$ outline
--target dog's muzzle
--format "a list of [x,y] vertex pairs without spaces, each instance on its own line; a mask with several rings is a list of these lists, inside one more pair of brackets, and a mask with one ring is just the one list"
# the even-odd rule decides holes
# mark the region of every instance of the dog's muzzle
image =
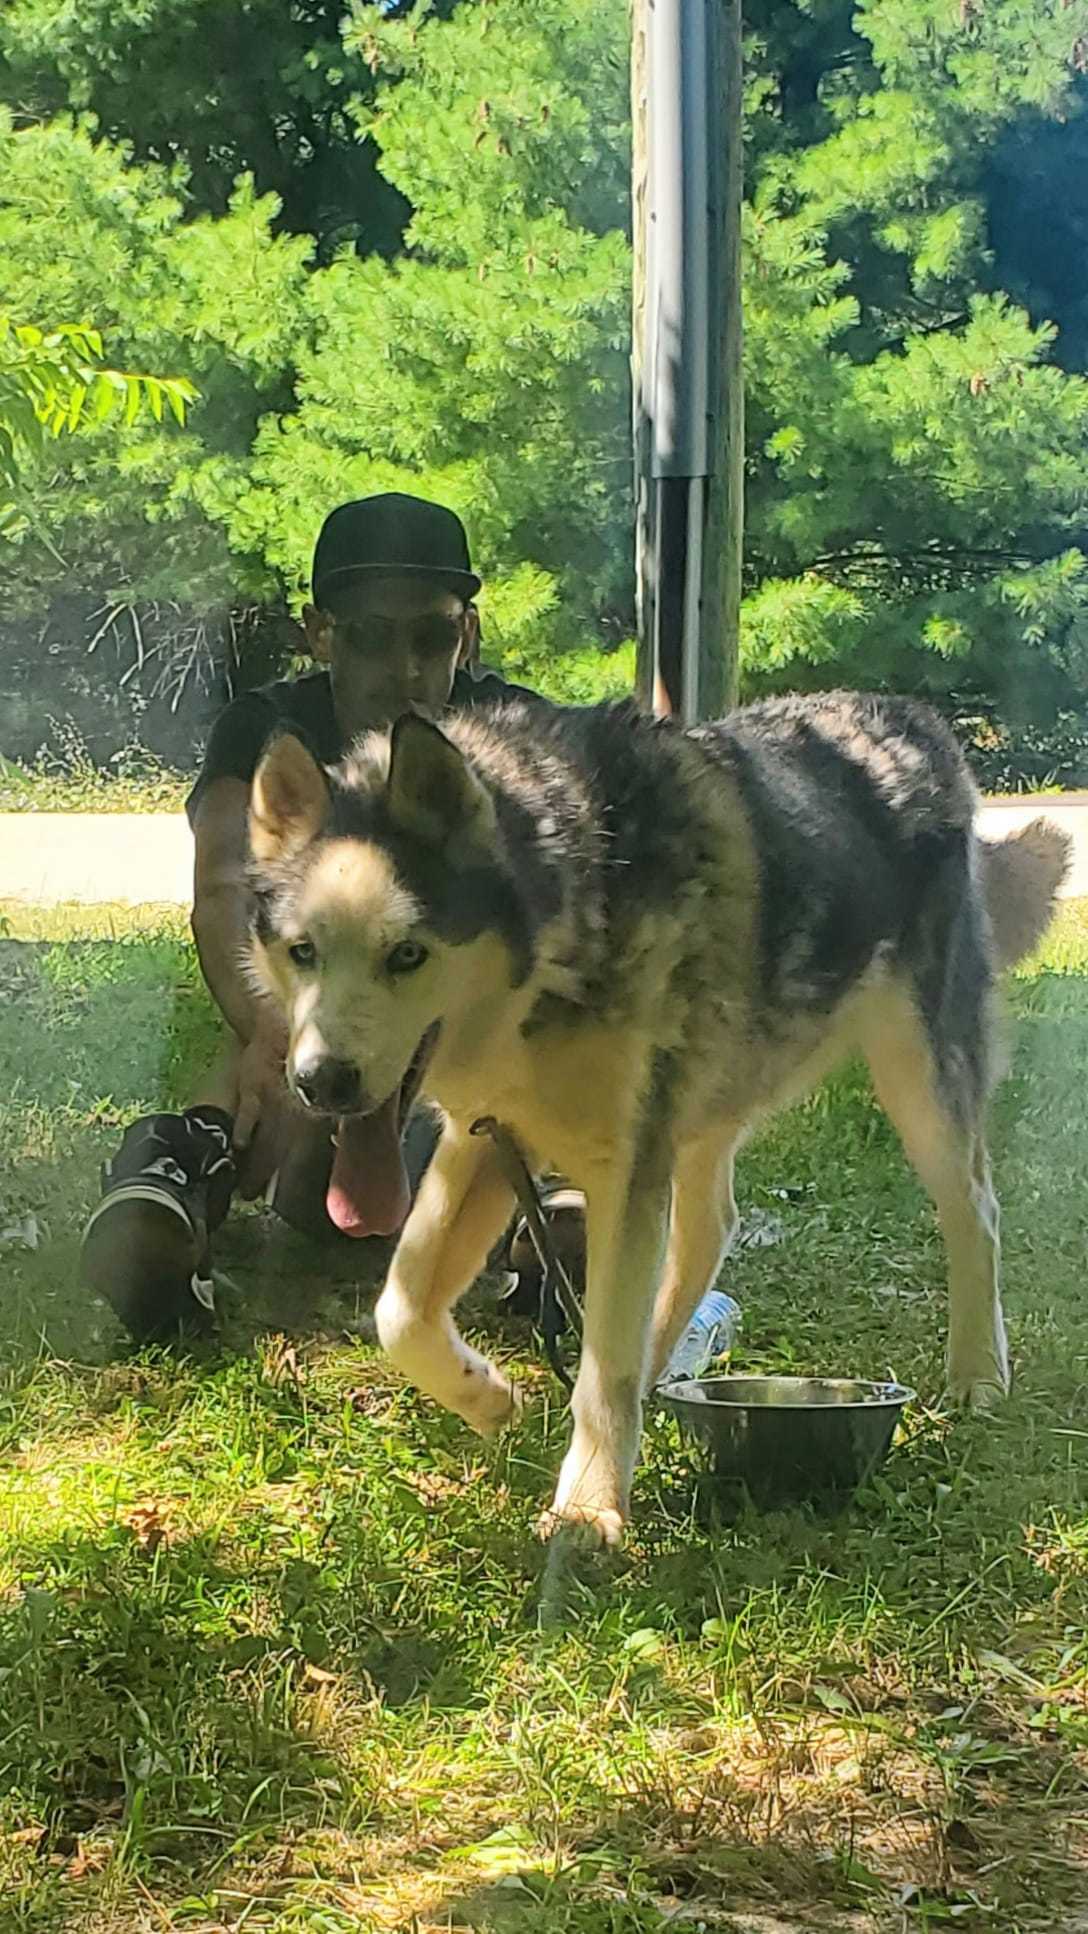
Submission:
[[325,1055],[295,1066],[292,1075],[292,1088],[304,1107],[315,1112],[339,1116],[347,1114],[367,1113],[372,1105],[363,1088],[359,1071],[352,1063]]

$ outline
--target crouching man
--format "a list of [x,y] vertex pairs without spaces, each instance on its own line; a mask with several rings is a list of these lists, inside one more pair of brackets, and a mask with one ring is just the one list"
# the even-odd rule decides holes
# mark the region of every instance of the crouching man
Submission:
[[400,1153],[369,1149],[366,1122],[334,1123],[305,1114],[289,1095],[284,1078],[285,1039],[277,1016],[251,985],[246,966],[251,901],[246,885],[248,808],[252,778],[269,737],[285,729],[301,737],[322,763],[334,764],[359,733],[388,724],[411,707],[433,716],[510,695],[535,697],[478,668],[477,577],[461,522],[449,509],[396,493],[343,504],[328,516],[317,539],[312,572],[313,603],[302,614],[314,672],[245,693],[226,707],[211,731],[204,764],[186,806],[195,839],[193,931],[203,977],[225,1023],[225,1050],[182,1114],[158,1113],[132,1123],[104,1174],[103,1195],[84,1232],[83,1280],[109,1300],[132,1334],[140,1339],[171,1334],[199,1302],[211,1308],[211,1241],[236,1192],[247,1200],[263,1194],[288,1224],[314,1236],[394,1236],[434,1140],[426,1116],[410,1121]]

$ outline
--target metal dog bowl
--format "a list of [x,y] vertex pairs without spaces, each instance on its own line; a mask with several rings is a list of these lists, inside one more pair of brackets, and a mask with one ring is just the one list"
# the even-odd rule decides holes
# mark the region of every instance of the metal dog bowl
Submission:
[[896,1383],[782,1376],[724,1376],[665,1385],[658,1394],[696,1450],[696,1463],[716,1485],[744,1485],[755,1501],[765,1504],[806,1499],[841,1499],[865,1482],[886,1456],[903,1410],[916,1393]]

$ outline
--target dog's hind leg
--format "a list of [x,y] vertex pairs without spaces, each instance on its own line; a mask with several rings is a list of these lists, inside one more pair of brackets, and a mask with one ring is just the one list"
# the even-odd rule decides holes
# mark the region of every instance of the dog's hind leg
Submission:
[[661,1374],[679,1338],[704,1294],[711,1288],[735,1238],[738,1220],[733,1184],[734,1159],[739,1137],[736,1123],[720,1124],[680,1149],[674,1170],[669,1242],[662,1281],[654,1307],[648,1384],[651,1388]]
[[382,1346],[409,1381],[488,1436],[517,1414],[515,1389],[495,1366],[463,1340],[451,1313],[453,1305],[474,1280],[509,1219],[515,1198],[500,1170],[493,1146],[452,1124],[446,1128],[399,1241],[375,1314]]
[[587,1275],[581,1360],[571,1405],[574,1422],[572,1441],[562,1466],[553,1503],[541,1523],[546,1535],[563,1523],[587,1525],[603,1544],[618,1544],[628,1512],[630,1488],[641,1435],[642,1399],[647,1373],[651,1313],[661,1271],[669,1214],[669,1179],[666,1155],[661,1152],[629,1166],[622,1161],[577,1178],[585,1183],[587,1199]]
[[935,1204],[945,1242],[949,1282],[948,1395],[954,1402],[988,1408],[1009,1389],[1009,1363],[999,1281],[999,1208],[991,1183],[988,1155],[976,1105],[969,1097],[966,1080],[955,1090],[955,1061],[947,1072],[938,1071],[927,1030],[906,989],[888,989],[863,1037],[876,1095],[898,1131],[906,1153]]

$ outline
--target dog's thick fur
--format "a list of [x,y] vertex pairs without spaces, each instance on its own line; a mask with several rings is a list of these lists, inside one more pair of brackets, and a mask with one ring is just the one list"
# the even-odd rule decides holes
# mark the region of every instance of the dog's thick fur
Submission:
[[[292,1055],[324,1053],[358,1070],[367,1107],[395,1092],[428,1029],[440,1025],[423,1088],[445,1113],[444,1135],[400,1238],[376,1313],[382,1344],[411,1381],[486,1433],[510,1417],[516,1400],[506,1377],[462,1340],[451,1313],[508,1221],[512,1201],[489,1141],[469,1132],[480,1115],[499,1117],[538,1166],[550,1163],[586,1192],[588,1258],[583,1353],[573,1401],[574,1431],[551,1511],[615,1541],[626,1516],[644,1394],[719,1268],[734,1233],[733,1157],[755,1121],[803,1092],[853,1050],[866,1056],[876,1092],[936,1205],[947,1247],[950,1299],[947,1379],[955,1399],[983,1405],[1007,1389],[1009,1370],[998,1282],[998,1208],[991,1185],[982,1118],[993,1077],[993,977],[1042,935],[1066,863],[1063,836],[1040,821],[1016,840],[988,847],[975,837],[976,792],[952,736],[933,713],[909,701],[836,694],[761,704],[689,733],[620,705],[546,716],[515,705],[434,727],[414,717],[364,741],[329,779],[293,738],[273,743],[256,777],[250,826],[259,906],[254,967],[289,1016]],[[427,952],[410,974],[389,971],[392,950],[407,937]],[[301,936],[315,944],[316,963],[293,967],[286,949]]]

